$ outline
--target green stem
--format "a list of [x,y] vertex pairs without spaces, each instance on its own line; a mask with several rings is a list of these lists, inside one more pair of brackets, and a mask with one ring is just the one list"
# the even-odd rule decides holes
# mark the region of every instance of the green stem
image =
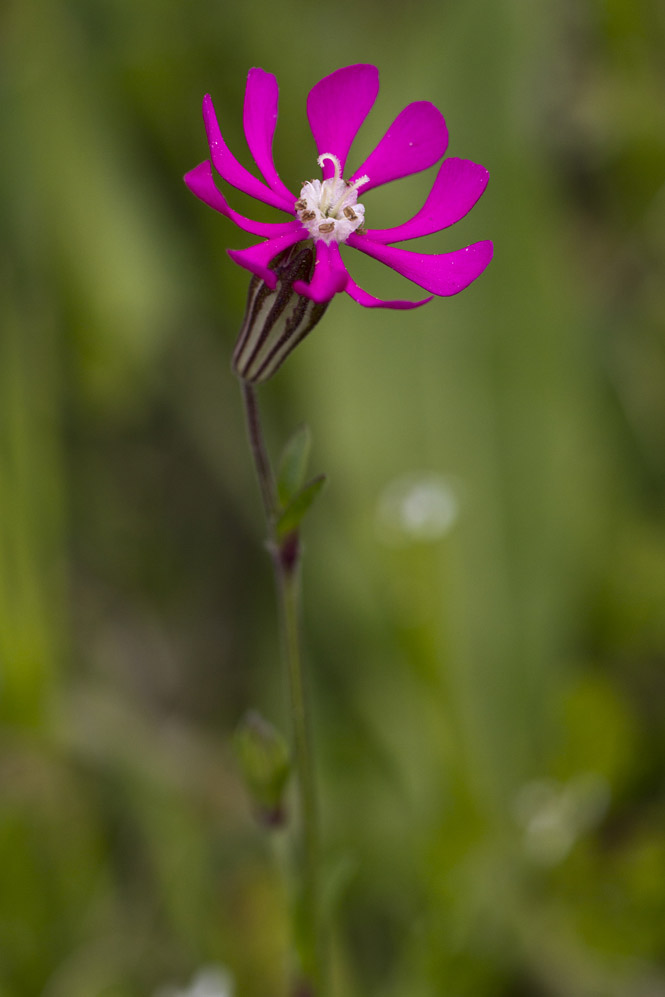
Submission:
[[274,544],[275,540],[275,523],[277,512],[277,502],[274,476],[265,444],[262,431],[259,411],[255,391],[252,385],[246,382],[242,382],[243,395],[248,433],[252,455],[257,475],[267,521],[270,542]]
[[303,884],[299,921],[304,977],[313,988],[312,995],[320,996],[322,984],[322,957],[319,884],[319,825],[313,761],[300,637],[300,545],[297,531],[280,540],[275,527],[279,512],[274,475],[264,441],[255,389],[244,381],[242,386],[250,445],[261,492],[266,518],[277,587],[284,651],[287,666],[295,761],[299,792],[302,837]]
[[280,567],[277,572],[281,577],[279,591],[284,638],[289,676],[289,683],[296,766],[299,783],[303,840],[303,866],[302,935],[305,942],[305,972],[315,985],[315,993],[319,995],[320,979],[319,973],[320,961],[320,911],[318,889],[319,839],[318,815],[304,678],[300,648],[300,597],[299,571],[297,567],[285,571]]

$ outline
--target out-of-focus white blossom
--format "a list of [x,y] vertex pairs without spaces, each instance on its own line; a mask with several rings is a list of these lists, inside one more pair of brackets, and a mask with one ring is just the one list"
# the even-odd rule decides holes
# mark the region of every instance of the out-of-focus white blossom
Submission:
[[377,509],[377,526],[381,539],[390,546],[403,546],[416,543],[432,543],[444,537],[454,525],[459,515],[459,504],[458,489],[449,478],[439,473],[422,471],[408,473],[391,480],[380,496]]
[[225,968],[217,966],[209,966],[201,969],[196,973],[190,985],[182,988],[171,985],[160,988],[153,997],[233,997],[234,993],[233,981],[231,975]]
[[517,821],[523,827],[525,849],[532,859],[542,865],[555,865],[566,857],[580,835],[594,827],[602,818],[606,811],[610,800],[610,788],[604,777],[596,773],[589,772],[580,774],[563,784],[553,779],[539,779],[528,782],[520,790],[515,801],[514,811]]

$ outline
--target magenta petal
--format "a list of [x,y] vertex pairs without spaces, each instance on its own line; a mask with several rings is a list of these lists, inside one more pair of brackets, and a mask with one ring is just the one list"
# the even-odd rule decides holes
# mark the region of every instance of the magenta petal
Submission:
[[316,246],[316,258],[313,278],[309,284],[302,281],[294,281],[293,288],[297,293],[305,296],[318,303],[323,303],[332,299],[335,294],[344,290],[350,278],[341,259],[338,244],[334,243],[327,245],[322,241],[317,241]]
[[478,242],[462,249],[448,253],[436,254],[424,254],[387,246],[374,242],[366,236],[360,236],[354,233],[347,239],[347,244],[384,263],[408,279],[434,294],[442,296],[454,295],[464,289],[480,275],[490,262],[493,252],[493,246],[490,240]]
[[397,300],[392,300],[386,301],[373,296],[360,287],[349,277],[345,290],[347,294],[357,302],[365,307],[377,308],[379,307],[395,309],[412,309],[421,306],[434,299],[431,296],[419,301]]
[[443,115],[433,104],[423,101],[410,104],[395,119],[375,149],[350,179],[354,180],[364,175],[369,176],[369,180],[360,189],[360,197],[368,190],[395,179],[419,172],[430,167],[444,155],[448,142],[448,134]]
[[228,254],[236,263],[260,277],[271,289],[275,288],[277,282],[275,273],[268,268],[268,264],[281,252],[302,239],[302,227],[298,225],[291,234],[287,233],[244,250],[227,250]]
[[[378,69],[372,65],[358,64],[337,70],[317,83],[309,93],[307,101],[307,115],[319,154],[332,153],[339,159],[343,171],[348,152],[357,132],[375,101],[379,88],[379,78]],[[333,175],[333,165],[327,160],[322,168],[325,180]]]
[[223,214],[244,230],[255,235],[269,238],[278,236],[294,231],[297,226],[302,234],[302,238],[308,238],[309,234],[298,221],[271,223],[258,222],[247,218],[231,208],[224,197],[215,184],[210,161],[206,160],[184,176],[184,181],[190,190],[200,199],[209,206]]
[[252,68],[248,75],[244,105],[244,129],[249,149],[261,173],[268,184],[278,195],[293,205],[295,198],[281,180],[275,167],[272,151],[273,140],[278,113],[278,84],[275,76],[259,68]]
[[388,229],[372,229],[367,232],[368,238],[383,244],[392,243],[427,235],[441,230],[457,222],[469,212],[485,190],[489,177],[489,172],[482,166],[471,161],[457,158],[448,158],[442,163],[431,191],[422,209],[409,221],[399,226]]
[[210,96],[206,95],[203,101],[203,116],[213,163],[216,169],[228,183],[245,193],[259,200],[288,212],[293,213],[294,199],[288,199],[272,190],[246,170],[233,156],[223,139]]

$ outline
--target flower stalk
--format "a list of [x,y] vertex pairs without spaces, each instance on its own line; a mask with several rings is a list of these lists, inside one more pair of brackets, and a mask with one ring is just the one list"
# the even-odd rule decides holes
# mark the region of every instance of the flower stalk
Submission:
[[277,496],[275,477],[264,440],[255,388],[251,383],[242,382],[242,388],[250,447],[262,497],[268,532],[268,547],[272,557],[276,581],[283,646],[287,669],[295,764],[300,805],[301,837],[299,856],[303,869],[302,888],[296,924],[305,986],[314,995],[322,994],[323,978],[323,962],[319,883],[320,845],[318,808],[300,636],[300,574],[301,552],[298,527],[282,536],[278,527],[281,511]]

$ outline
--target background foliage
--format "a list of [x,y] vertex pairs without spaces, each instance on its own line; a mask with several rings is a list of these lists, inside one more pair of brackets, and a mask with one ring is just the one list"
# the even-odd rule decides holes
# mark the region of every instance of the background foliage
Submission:
[[[313,471],[327,470],[331,483],[308,522],[306,560],[307,645],[331,882],[336,884],[335,959],[338,994],[422,997],[661,997],[665,994],[664,679],[665,649],[665,364],[663,278],[665,251],[665,12],[656,0],[397,2],[241,4],[192,0],[8,0],[0,14],[0,215],[2,219],[0,400],[0,997],[143,997],[185,982],[208,963],[228,966],[240,997],[283,995],[286,903],[271,844],[254,824],[229,746],[235,725],[248,706],[286,722],[269,570],[230,358],[248,281],[224,254],[244,236],[190,196],[179,178],[207,155],[200,113],[201,95],[212,93],[228,143],[246,159],[240,116],[246,71],[255,64],[277,73],[282,93],[275,157],[288,184],[311,176],[315,153],[303,110],[306,91],[332,69],[362,60],[379,64],[383,89],[351,157],[359,162],[405,102],[431,98],[447,115],[451,154],[476,159],[492,171],[489,191],[467,220],[426,244],[439,251],[491,236],[497,253],[488,273],[468,293],[409,314],[370,312],[341,299],[261,396],[274,447],[303,419],[313,427]],[[411,217],[432,181],[423,174],[367,195],[367,212],[383,226]],[[401,294],[400,278],[355,256],[352,265],[373,293]]]

